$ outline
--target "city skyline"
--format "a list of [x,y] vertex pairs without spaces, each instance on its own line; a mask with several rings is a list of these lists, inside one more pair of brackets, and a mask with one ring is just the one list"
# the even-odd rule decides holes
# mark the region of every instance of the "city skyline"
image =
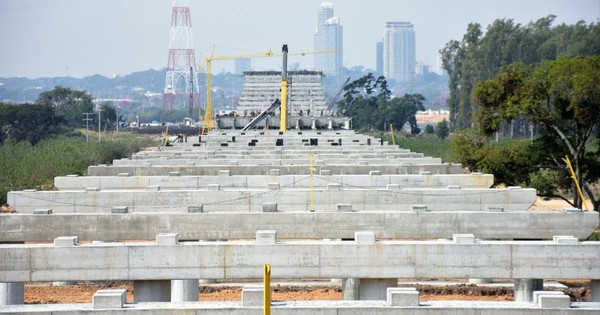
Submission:
[[[0,77],[24,76],[32,78],[52,76],[65,76],[82,77],[97,74],[108,76],[152,69],[161,69],[167,66],[171,0],[106,0],[102,1],[82,0],[2,0],[0,4],[0,38],[4,47],[0,52]],[[440,1],[427,0],[423,1],[382,0],[372,3],[343,0],[334,1],[335,15],[340,17],[344,28],[344,66],[349,68],[360,65],[372,69],[376,68],[375,44],[380,40],[386,21],[412,21],[419,38],[416,45],[417,63],[435,66],[439,50],[450,40],[460,40],[471,22],[481,23],[483,30],[497,18],[510,18],[523,25],[551,14],[556,15],[555,25],[562,23],[573,24],[580,20],[597,23],[600,16],[600,0],[584,0],[480,1],[472,0]],[[287,43],[291,52],[314,50],[315,12],[322,1],[263,0],[251,1],[236,0],[210,1],[192,0],[190,5],[197,53],[209,54],[213,44],[217,45],[214,55],[225,55],[263,52],[268,50],[279,51],[282,44]],[[281,62],[278,58],[252,59],[253,69],[279,70]],[[312,56],[290,58],[290,64],[300,63],[302,68],[311,69],[314,65]],[[214,73],[234,70],[234,61],[221,61],[212,66]]]
[[412,81],[414,79],[416,67],[416,36],[412,22],[387,22],[384,34],[383,43],[383,73],[385,77],[400,82]]

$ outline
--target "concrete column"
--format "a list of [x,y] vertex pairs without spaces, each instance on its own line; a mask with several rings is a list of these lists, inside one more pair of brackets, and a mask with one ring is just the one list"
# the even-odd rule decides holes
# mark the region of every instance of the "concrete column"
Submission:
[[24,283],[20,282],[13,283],[0,283],[0,306],[24,304]]
[[195,279],[191,280],[171,280],[171,302],[197,302],[199,297],[199,280]]
[[517,302],[522,302],[526,301],[528,302],[533,301],[533,291],[543,291],[543,279],[514,279],[514,300]]
[[355,278],[343,278],[342,281],[342,300],[358,300],[358,280]]
[[398,279],[393,278],[373,279],[368,278],[364,278],[359,280],[359,290],[358,296],[359,300],[387,300],[387,288],[392,287],[398,287]]
[[134,281],[134,303],[145,302],[171,302],[171,280],[144,280],[142,281]]
[[600,280],[598,279],[592,279],[591,282],[591,301],[589,302],[600,302]]

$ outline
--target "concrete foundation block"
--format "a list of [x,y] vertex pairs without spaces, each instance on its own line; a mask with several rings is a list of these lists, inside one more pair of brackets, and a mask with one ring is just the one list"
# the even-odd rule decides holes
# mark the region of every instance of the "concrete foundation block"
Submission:
[[169,172],[169,176],[174,177],[181,176],[180,172],[173,171],[175,172]]
[[267,186],[268,186],[268,190],[280,190],[280,184],[278,183],[268,183]]
[[344,212],[352,212],[352,204],[337,204],[336,207],[337,207],[337,211]]
[[171,280],[171,302],[198,302],[199,296],[199,279],[193,279],[189,280]]
[[381,171],[375,170],[371,170],[373,171],[369,171],[369,175],[372,176],[377,176],[381,175]]
[[52,214],[52,209],[50,208],[46,209],[37,209],[33,210],[33,214]]
[[327,190],[339,190],[341,189],[341,185],[337,183],[330,183],[328,184],[327,185]]
[[400,185],[398,184],[389,184],[385,187],[389,190],[400,190]]
[[264,292],[264,288],[260,286],[244,286],[242,290],[242,306],[245,307],[262,306],[263,304]]
[[113,206],[111,209],[111,213],[115,214],[119,214],[119,213],[123,214],[124,213],[128,213],[128,206]]
[[270,169],[268,175],[271,176],[280,176],[281,174],[280,169]]
[[219,176],[226,177],[230,176],[230,170],[219,170]]
[[533,291],[543,291],[543,279],[514,279],[514,300],[517,302],[529,302],[533,301]]
[[282,164],[282,160],[273,160],[271,164],[271,165],[276,166],[281,166]]
[[126,289],[112,289],[110,290],[98,290],[93,296],[92,305],[93,303],[93,309],[106,309],[123,308],[123,305],[127,303],[126,296]]
[[322,176],[330,176],[331,174],[331,170],[320,170],[320,173],[318,173]]
[[207,186],[207,190],[212,191],[216,191],[220,190],[220,184],[208,184]]
[[70,175],[66,175],[66,177],[72,177],[70,178],[75,177],[79,177],[79,175],[77,174],[68,174]]
[[54,239],[54,241],[53,245],[56,246],[75,246],[79,244],[79,240],[78,236],[62,236]]
[[592,279],[590,289],[591,287],[591,302],[600,302],[600,280],[596,279]]
[[459,185],[449,185],[448,184],[447,189],[452,190],[460,190],[461,188],[461,186]]
[[257,244],[266,245],[271,245],[276,243],[276,231],[274,230],[260,230],[256,232],[256,242]]
[[387,301],[390,306],[419,306],[419,293],[416,289],[411,287],[405,288],[393,287],[389,287],[391,288],[387,288]]
[[100,188],[98,187],[86,187],[85,190],[85,192],[96,192],[100,191]]
[[360,160],[356,163],[358,163],[358,165],[368,165],[367,161],[364,160]]
[[203,205],[190,205],[187,207],[188,213],[203,213]]
[[159,245],[177,245],[179,240],[179,234],[177,233],[161,233],[156,236],[156,244]]
[[132,175],[129,173],[118,173],[118,177],[129,177]]
[[171,298],[171,280],[142,280],[134,282],[134,303],[147,302],[170,302]]
[[540,303],[539,297],[542,296],[553,295],[557,295],[562,296],[565,294],[561,291],[534,291],[533,294],[533,298],[532,302],[539,305]]
[[149,185],[151,186],[147,186],[147,191],[160,191],[160,186],[158,185]]
[[357,231],[359,232],[355,232],[355,242],[359,244],[375,244],[376,242],[376,237],[375,232],[371,231]]
[[538,305],[542,308],[569,308],[571,307],[571,303],[570,298],[568,295],[541,295],[538,297],[539,301]]
[[474,244],[475,242],[475,236],[472,234],[453,234],[453,242],[457,244]]
[[15,305],[19,305],[24,304],[24,283],[20,282],[15,282],[11,283],[0,283],[0,306]]
[[579,242],[578,238],[571,236],[555,236],[554,235],[553,240],[556,244],[564,244],[575,245],[579,243]]
[[21,191],[25,192],[29,192],[28,193],[32,192],[36,192],[39,190],[35,189],[25,189]]
[[419,174],[422,175],[430,175],[432,174],[431,171],[420,171]]
[[185,162],[185,165],[188,166],[195,166],[196,164],[196,163],[192,161],[189,161]]
[[563,212],[568,213],[577,213],[582,212],[582,209],[576,208],[562,208]]
[[428,209],[427,205],[421,204],[413,204],[409,206],[411,211],[414,212],[427,212],[428,210]]
[[269,202],[267,202],[262,204],[262,208],[263,212],[276,212],[278,211],[278,207],[277,203]]

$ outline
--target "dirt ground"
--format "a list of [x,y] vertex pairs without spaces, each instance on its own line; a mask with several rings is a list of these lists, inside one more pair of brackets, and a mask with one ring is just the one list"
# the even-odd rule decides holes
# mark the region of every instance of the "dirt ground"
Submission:
[[[128,302],[133,303],[133,282],[98,283],[82,282],[74,285],[54,286],[48,283],[27,283],[25,287],[25,304],[91,303],[93,294],[99,289],[126,289]],[[509,287],[489,287],[466,284],[443,286],[434,286],[418,284],[414,285],[420,293],[420,301],[443,300],[497,301],[513,301],[513,289]],[[286,286],[274,285],[272,297],[274,301],[326,300],[341,300],[342,296],[340,287],[299,286]],[[199,301],[241,301],[241,287],[215,286],[200,286]],[[563,290],[567,294],[571,296],[572,301],[589,301],[591,297],[591,292],[588,284],[582,283]]]
[[416,114],[415,117],[418,123],[437,123],[443,121],[445,118],[448,122],[449,120],[449,114],[433,114],[429,115],[423,114]]

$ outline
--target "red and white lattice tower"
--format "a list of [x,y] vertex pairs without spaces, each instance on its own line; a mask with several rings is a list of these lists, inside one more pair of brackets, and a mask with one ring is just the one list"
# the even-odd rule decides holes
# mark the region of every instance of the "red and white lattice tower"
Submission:
[[185,108],[186,104],[192,116],[194,103],[198,104],[199,98],[199,94],[192,29],[190,13],[189,0],[173,0],[168,59],[165,88],[164,93],[164,109]]

